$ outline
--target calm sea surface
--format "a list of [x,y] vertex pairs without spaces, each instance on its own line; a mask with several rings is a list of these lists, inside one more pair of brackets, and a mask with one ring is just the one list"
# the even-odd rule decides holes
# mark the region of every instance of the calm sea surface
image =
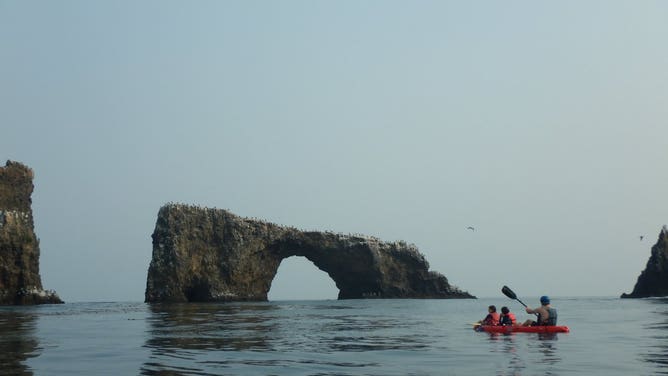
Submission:
[[[517,302],[502,298],[466,300],[363,300],[341,301],[286,301],[262,303],[149,305],[141,303],[84,303],[31,307],[0,307],[0,375],[645,375],[668,374],[668,299],[622,300],[615,298],[553,298],[553,305],[559,309],[559,324],[570,326],[572,332],[545,337],[535,334],[492,335],[474,332],[469,323],[483,318],[488,304],[507,305],[522,319],[529,318]],[[536,298],[520,297],[527,303],[536,303]]]

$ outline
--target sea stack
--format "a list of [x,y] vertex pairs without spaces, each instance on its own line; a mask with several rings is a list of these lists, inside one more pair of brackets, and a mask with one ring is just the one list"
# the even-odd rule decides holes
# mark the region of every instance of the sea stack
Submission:
[[358,235],[346,235],[329,232],[303,231],[258,220],[243,218],[224,210],[174,204],[169,204],[160,208],[153,236],[153,254],[148,273],[145,302],[265,301],[281,261],[285,258],[293,256],[305,257],[330,276],[339,290],[338,299],[381,298],[476,298],[449,284],[445,276],[430,270],[428,263],[415,246],[401,242],[385,242],[373,237]]
[[40,254],[39,241],[34,232],[33,215],[31,205],[31,196],[34,188],[33,183],[34,173],[29,167],[17,162],[7,161],[6,165],[0,168],[0,305],[19,305],[57,303],[63,303],[55,292],[43,290],[39,270],[39,258]]
[[651,255],[648,261],[645,269],[640,275],[633,290],[630,294],[623,293],[620,298],[634,298],[657,297],[668,296],[668,228],[664,225],[659,235],[657,242],[651,249]]

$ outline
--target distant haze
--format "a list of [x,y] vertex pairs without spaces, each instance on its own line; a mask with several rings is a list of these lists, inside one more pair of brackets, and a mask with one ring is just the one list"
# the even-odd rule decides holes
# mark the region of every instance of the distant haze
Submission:
[[[416,244],[435,270],[445,274],[451,283],[479,297],[498,296],[504,283],[523,296],[617,295],[631,291],[663,224],[668,223],[668,42],[668,1],[488,1],[484,2],[424,1],[0,1],[0,159],[24,162],[35,170],[33,209],[41,250],[41,273],[44,286],[56,290],[65,301],[142,300],[151,256],[151,236],[159,207],[170,201],[229,209],[232,213],[305,229],[364,234]],[[286,259],[273,283],[269,299],[334,299],[338,292],[329,277],[303,258]]]

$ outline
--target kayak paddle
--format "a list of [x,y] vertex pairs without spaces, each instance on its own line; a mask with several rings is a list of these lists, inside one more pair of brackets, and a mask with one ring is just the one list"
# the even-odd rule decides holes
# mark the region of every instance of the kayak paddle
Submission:
[[[528,308],[526,304],[521,301],[511,289],[504,285],[501,291],[508,297],[512,299],[516,300],[520,303],[526,308]],[[540,314],[536,313],[535,313],[537,317],[540,317]]]
[[504,285],[501,291],[508,297],[512,299],[516,300],[520,303],[521,303],[526,309],[527,305],[521,301],[511,289]]

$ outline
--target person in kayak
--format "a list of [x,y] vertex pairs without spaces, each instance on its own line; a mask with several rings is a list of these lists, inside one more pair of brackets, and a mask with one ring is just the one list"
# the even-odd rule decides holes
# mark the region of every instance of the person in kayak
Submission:
[[550,305],[550,300],[548,296],[542,296],[540,299],[541,307],[533,309],[529,307],[526,307],[526,312],[530,314],[537,314],[538,321],[528,320],[522,325],[527,326],[555,326],[557,323],[557,310]]
[[507,325],[511,326],[516,324],[516,317],[514,313],[510,312],[508,308],[504,306],[501,309],[500,321],[500,325],[506,326]]
[[497,312],[496,308],[493,304],[488,307],[488,314],[483,320],[479,321],[480,326],[481,325],[499,325],[500,316]]

